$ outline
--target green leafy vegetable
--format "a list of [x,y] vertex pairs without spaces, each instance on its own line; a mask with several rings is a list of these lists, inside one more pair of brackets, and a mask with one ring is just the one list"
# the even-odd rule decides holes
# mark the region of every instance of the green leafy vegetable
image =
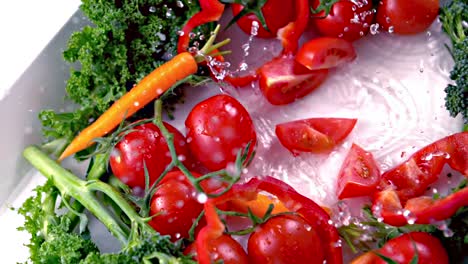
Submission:
[[[68,47],[63,53],[64,59],[72,65],[70,77],[66,84],[67,98],[80,106],[75,111],[67,113],[58,113],[52,110],[44,110],[39,115],[44,128],[43,133],[48,139],[56,139],[63,138],[69,141],[82,129],[101,114],[116,100],[145,76],[176,54],[177,40],[178,36],[176,32],[182,27],[186,20],[199,10],[198,1],[152,0],[109,1],[83,0],[80,9],[93,25],[86,26],[80,31],[73,33],[68,42]],[[209,25],[205,25],[196,30],[208,37],[210,29]]]
[[464,130],[468,130],[468,37],[468,1],[464,0],[454,0],[441,9],[440,17],[444,30],[452,40],[452,47],[451,51],[455,64],[453,69],[450,74],[450,78],[455,81],[455,85],[450,84],[445,88],[446,96],[446,101],[445,105],[451,116],[455,117],[459,114],[461,114],[464,120],[465,125]]

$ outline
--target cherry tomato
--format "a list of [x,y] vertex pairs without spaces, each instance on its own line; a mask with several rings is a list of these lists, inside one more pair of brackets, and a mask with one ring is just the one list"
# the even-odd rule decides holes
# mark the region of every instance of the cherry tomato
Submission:
[[[418,264],[444,264],[449,263],[447,253],[439,240],[427,233],[423,232],[413,232],[411,233],[404,234],[396,238],[389,240],[378,252],[383,255],[388,257],[399,263],[403,264],[410,263],[416,254],[418,255]],[[387,263],[382,259],[377,263]]]
[[400,34],[413,34],[420,33],[428,29],[429,27],[438,15],[439,7],[439,0],[381,0],[378,6],[376,19],[377,23],[385,29]]
[[301,47],[296,56],[296,61],[311,70],[327,69],[337,67],[354,60],[357,56],[352,44],[344,39],[327,37],[320,37],[307,42]]
[[237,153],[249,143],[254,147],[256,143],[256,134],[254,126],[250,116],[246,109],[233,97],[226,95],[216,95],[201,102],[195,106],[189,114],[185,122],[187,130],[187,141],[190,149],[196,159],[208,169],[214,171],[226,168],[228,164],[235,161]]
[[301,217],[296,215],[284,215],[282,216],[276,216],[270,219],[265,223],[259,226],[254,233],[252,233],[248,241],[248,254],[250,263],[262,264],[265,263],[275,263],[280,264],[284,263],[293,264],[300,264],[304,263],[313,264],[323,264],[325,257],[321,241],[315,230],[311,228],[309,224]]
[[380,179],[380,173],[372,154],[366,151],[357,145],[353,144],[344,161],[340,170],[339,174],[337,192],[338,198],[340,199],[363,196],[369,196],[373,194],[377,187]]
[[[311,23],[318,31],[321,35],[331,37],[337,37],[342,38],[348,41],[354,41],[364,36],[368,33],[374,18],[374,13],[372,9],[372,1],[357,1],[357,2],[349,0],[340,0],[332,6],[329,14],[325,17],[325,11],[322,11],[312,16]],[[319,0],[314,0],[312,4],[312,8],[317,8],[321,1]]]
[[[252,24],[255,20],[259,26],[257,36],[263,38],[275,38],[279,29],[285,26],[290,22],[294,20],[295,16],[294,6],[291,0],[289,3],[282,0],[267,0],[261,10],[265,19],[266,24],[268,28],[268,31],[264,28],[258,19],[255,14],[251,13],[247,14],[236,21],[238,25],[245,33],[250,35],[252,30]],[[242,11],[244,6],[237,4],[232,4],[232,11],[234,16],[238,15]]]
[[294,58],[287,56],[276,58],[262,66],[259,70],[259,87],[266,98],[272,105],[281,105],[288,104],[307,95],[320,86],[325,80],[328,74],[328,70],[311,71],[298,63],[295,62]]
[[195,189],[187,179],[181,172],[177,171],[168,173],[158,185],[156,191],[151,199],[150,214],[155,216],[148,223],[157,231],[163,235],[170,235],[173,241],[177,240],[180,238],[189,238],[189,231],[194,221],[199,215],[203,209],[203,204],[197,200],[197,193]]
[[[212,262],[215,263],[218,261],[223,261],[224,264],[248,264],[248,259],[247,254],[239,243],[228,235],[223,235],[213,240],[212,240],[208,248],[212,257]],[[194,255],[194,260],[198,260],[196,254],[196,243],[193,243],[184,250],[184,255]]]
[[[144,188],[145,184],[144,165],[148,170],[151,185],[157,179],[171,161],[168,146],[163,136],[157,126],[152,123],[147,123],[135,127],[133,131],[126,135],[115,147],[110,158],[110,164],[112,171],[116,177],[129,186],[134,187]],[[163,123],[169,132],[174,134],[174,140],[176,151],[180,157],[185,159],[183,163],[187,166],[190,166],[190,153],[184,137],[178,130],[168,123]]]
[[307,119],[299,120],[278,124],[275,130],[277,136],[282,145],[284,146],[294,154],[301,152],[305,152],[322,153],[331,151],[336,145],[341,143],[353,129],[358,119],[334,118],[311,118]]

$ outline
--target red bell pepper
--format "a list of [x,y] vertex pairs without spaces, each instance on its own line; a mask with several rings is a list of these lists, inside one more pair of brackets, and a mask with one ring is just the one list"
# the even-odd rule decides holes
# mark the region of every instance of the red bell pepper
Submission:
[[406,203],[404,208],[398,198],[397,193],[393,190],[388,190],[382,191],[376,194],[372,208],[374,215],[380,218],[386,223],[393,226],[402,226],[413,223],[418,224],[433,224],[438,221],[444,220],[449,218],[456,213],[458,209],[464,206],[468,206],[468,188],[465,187],[461,190],[445,197],[441,199],[435,200],[430,197],[422,196],[410,199]]
[[199,0],[201,10],[189,19],[182,29],[178,41],[178,47],[177,49],[178,53],[184,52],[188,49],[190,40],[189,33],[195,28],[201,25],[211,22],[219,20],[222,15],[224,11],[224,5],[217,0]]
[[310,13],[309,8],[310,8],[308,0],[296,0],[295,2],[297,15],[295,21],[291,22],[282,28],[278,32],[278,37],[281,41],[283,46],[283,55],[288,55],[296,53],[298,49],[299,40],[305,30],[306,30],[309,20]]
[[326,251],[326,262],[329,264],[342,264],[342,252],[337,229],[333,225],[329,223],[330,218],[326,211],[314,202],[306,197],[296,192],[292,187],[281,181],[271,177],[266,177],[261,179],[255,178],[244,184],[238,184],[233,186],[226,194],[216,198],[210,199],[205,203],[205,217],[207,225],[201,229],[196,239],[198,260],[202,264],[210,264],[210,258],[209,253],[206,247],[209,241],[222,235],[224,231],[224,226],[216,212],[216,206],[229,201],[238,200],[254,200],[259,192],[264,191],[276,196],[290,211],[295,212],[302,216],[318,233],[323,240],[324,247]]
[[382,175],[382,183],[380,187],[382,190],[374,194],[372,210],[374,215],[382,219],[385,223],[396,226],[401,226],[409,223],[428,224],[449,218],[462,206],[468,206],[468,187],[440,199],[435,200],[430,197],[422,196],[429,185],[435,182],[438,178],[445,164],[447,164],[453,169],[460,172],[468,178],[468,132],[460,132],[444,138],[433,143],[421,149],[414,154],[405,162]]

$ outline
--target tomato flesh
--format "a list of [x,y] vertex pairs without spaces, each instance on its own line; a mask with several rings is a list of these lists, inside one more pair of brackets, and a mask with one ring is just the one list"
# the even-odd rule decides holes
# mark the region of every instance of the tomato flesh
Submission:
[[156,231],[163,235],[169,235],[173,241],[183,238],[189,238],[189,231],[194,221],[199,215],[203,209],[203,205],[197,199],[197,193],[195,189],[182,173],[178,171],[168,173],[157,187],[156,191],[152,198],[150,208],[150,214],[154,216],[149,223]]
[[377,23],[385,29],[398,34],[414,34],[423,32],[429,28],[438,15],[439,9],[439,0],[381,0],[378,6],[376,19]]
[[275,131],[280,143],[294,154],[301,152],[324,153],[331,151],[336,145],[341,143],[349,134],[355,126],[357,119],[337,118],[312,118],[282,123],[277,125]]
[[[231,236],[227,235],[223,235],[211,241],[210,242],[208,247],[206,247],[210,253],[212,262],[223,261],[224,264],[245,264],[249,263],[247,254],[239,243],[232,238]],[[196,254],[196,243],[191,243],[184,251],[184,255],[194,255],[194,260],[198,260]]]
[[259,87],[266,99],[273,105],[282,105],[291,103],[307,95],[316,89],[325,81],[328,74],[328,70],[323,70],[311,71],[294,61],[294,58],[287,56],[276,58],[262,66],[259,70]]
[[250,262],[259,264],[274,263],[280,264],[284,263],[293,264],[299,264],[303,263],[314,264],[322,264],[325,258],[323,249],[320,238],[315,231],[302,217],[294,215],[277,216],[270,219],[265,223],[259,226],[254,233],[252,233],[248,241],[248,254]]
[[[159,129],[151,122],[135,127],[133,131],[126,135],[115,147],[110,157],[110,164],[113,174],[124,183],[131,187],[138,187],[143,189],[145,185],[144,165],[147,168],[150,180],[150,185],[157,179],[171,161],[169,149],[165,140]],[[191,162],[190,153],[184,136],[178,130],[168,123],[163,123],[169,132],[173,134],[176,151],[180,157],[184,158],[183,162],[186,166],[190,166]]]
[[[342,38],[348,41],[354,41],[364,36],[368,33],[374,18],[374,13],[372,9],[372,2],[368,1],[363,3],[356,4],[355,2],[348,0],[341,0],[334,4],[331,9],[329,14],[325,17],[325,11],[322,11],[317,14],[312,16],[310,22],[319,33],[324,36],[339,38]],[[311,2],[313,8],[317,8],[320,4],[320,0],[315,0]]]
[[328,69],[340,66],[354,60],[357,56],[353,46],[350,42],[340,38],[322,37],[313,39],[305,43],[299,50],[296,56],[296,61],[310,70]]
[[366,151],[356,144],[353,144],[345,159],[339,172],[338,181],[337,194],[339,199],[363,196],[370,196],[376,191],[380,178],[380,173],[372,154]]
[[[279,29],[285,26],[290,22],[294,20],[295,16],[295,11],[293,2],[286,2],[282,0],[268,0],[264,5],[261,10],[265,19],[266,24],[268,28],[268,31],[264,28],[255,14],[249,13],[237,20],[237,24],[241,30],[250,35],[252,32],[252,24],[254,21],[258,23],[259,27],[257,32],[257,36],[261,38],[275,38]],[[232,11],[234,16],[240,13],[245,6],[238,4],[232,4]]]
[[[187,130],[187,141],[190,149],[194,157],[203,165],[210,170],[214,171],[226,168],[227,165],[235,161],[237,153],[249,143],[254,147],[256,143],[256,132],[251,117],[245,108],[235,98],[223,94],[214,96],[203,101],[196,105],[189,114],[185,122]],[[253,149],[251,147],[251,155]]]

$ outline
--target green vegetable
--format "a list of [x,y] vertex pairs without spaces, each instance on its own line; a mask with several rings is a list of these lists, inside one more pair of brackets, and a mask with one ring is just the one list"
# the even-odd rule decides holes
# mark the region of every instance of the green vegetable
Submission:
[[453,69],[450,74],[450,78],[455,81],[455,85],[448,85],[445,90],[446,94],[445,105],[451,116],[455,117],[459,114],[461,114],[464,120],[464,130],[468,130],[468,37],[468,0],[453,0],[446,6],[441,9],[440,19],[443,25],[443,29],[451,39],[452,43],[452,47],[451,51],[455,64]]
[[[48,140],[59,139],[71,140],[82,129],[106,110],[116,100],[146,75],[176,54],[177,38],[176,32],[181,29],[186,20],[199,10],[198,1],[184,0],[145,0],[111,1],[83,0],[80,8],[86,17],[92,22],[92,26],[85,26],[81,31],[73,33],[68,42],[68,47],[63,53],[64,59],[71,64],[71,74],[66,86],[67,98],[80,106],[75,111],[67,113],[59,113],[52,110],[43,110],[39,116],[43,126],[43,133]],[[209,25],[205,25],[198,28],[203,35],[208,36],[210,31]]]
[[[115,188],[108,184],[97,179],[82,180],[61,166],[36,147],[30,146],[24,150],[24,157],[44,175],[49,179],[45,185],[36,189],[37,195],[28,199],[19,210],[20,214],[24,215],[26,220],[24,227],[19,229],[30,232],[32,236],[29,246],[31,254],[30,258],[33,263],[151,263],[151,260],[159,260],[159,263],[195,263],[188,257],[183,255],[179,244],[172,243],[169,237],[159,235],[147,222],[150,218],[137,213],[133,204],[121,193]],[[101,254],[91,240],[87,228],[87,216],[81,211],[85,208],[104,224],[107,228],[122,244],[122,250],[116,253],[108,254]],[[119,210],[114,210],[103,202],[104,197],[113,203]],[[61,214],[56,206],[59,202],[61,209],[66,212]]]

